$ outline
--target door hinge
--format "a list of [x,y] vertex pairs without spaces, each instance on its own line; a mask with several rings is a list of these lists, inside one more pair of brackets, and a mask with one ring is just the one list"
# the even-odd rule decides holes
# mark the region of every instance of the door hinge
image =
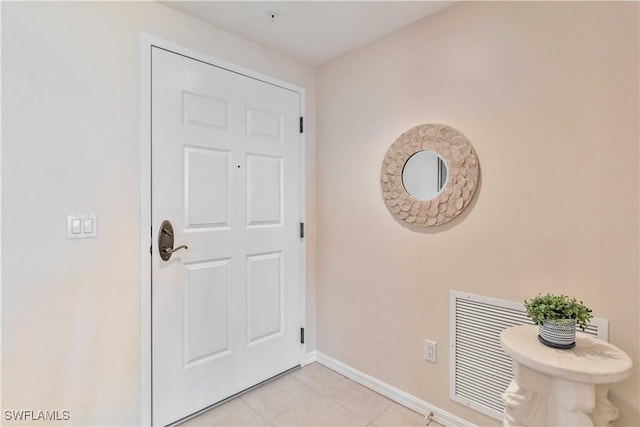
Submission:
[[300,328],[300,343],[303,344],[305,343],[305,330],[304,328]]
[[301,239],[304,238],[305,225],[302,221],[300,224],[300,228],[299,233]]
[[301,116],[300,119],[300,133],[303,133],[304,131],[304,117]]
[[152,246],[150,246],[150,255],[152,255]]

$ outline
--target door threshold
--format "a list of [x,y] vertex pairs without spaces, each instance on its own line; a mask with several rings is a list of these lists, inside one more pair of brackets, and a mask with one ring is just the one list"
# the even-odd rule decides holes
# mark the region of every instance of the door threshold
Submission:
[[300,364],[267,379],[250,387],[228,397],[220,401],[206,407],[200,410],[178,420],[168,425],[167,427],[175,427],[192,419],[200,415],[226,403],[251,391],[263,385],[273,381],[286,375],[301,368]]

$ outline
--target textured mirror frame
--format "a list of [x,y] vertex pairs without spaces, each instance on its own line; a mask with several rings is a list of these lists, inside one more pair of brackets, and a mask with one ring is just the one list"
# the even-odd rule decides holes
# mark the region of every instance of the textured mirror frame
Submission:
[[[479,178],[479,162],[473,146],[463,134],[448,126],[439,124],[424,124],[412,128],[400,135],[390,147],[384,159],[381,171],[381,182],[383,198],[390,211],[399,219],[415,226],[435,226],[443,224],[455,218],[469,205],[475,193]],[[444,187],[437,196],[429,200],[419,200],[410,195],[405,189],[402,180],[404,165],[411,156],[422,150],[430,150],[436,152],[444,161],[448,169],[448,178]]]

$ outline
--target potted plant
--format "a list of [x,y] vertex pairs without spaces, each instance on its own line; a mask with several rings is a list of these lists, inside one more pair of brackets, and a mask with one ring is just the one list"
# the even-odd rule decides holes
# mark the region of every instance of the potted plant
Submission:
[[564,295],[557,296],[552,294],[542,295],[540,294],[534,298],[524,301],[524,305],[528,316],[533,322],[539,326],[539,333],[538,338],[544,344],[551,347],[567,349],[575,346],[576,325],[584,330],[592,317],[592,310],[586,307],[582,302]]

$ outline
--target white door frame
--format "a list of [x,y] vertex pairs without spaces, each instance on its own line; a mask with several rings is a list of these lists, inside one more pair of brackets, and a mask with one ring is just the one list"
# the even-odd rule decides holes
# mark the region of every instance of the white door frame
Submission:
[[[151,84],[151,47],[157,47],[271,84],[296,92],[300,94],[300,108],[301,116],[305,117],[305,89],[300,87],[225,61],[141,32],[140,39],[140,203],[140,354],[140,425],[152,425],[152,382],[151,277],[151,257],[150,248],[153,244],[151,233]],[[305,239],[301,239],[301,275],[300,279],[301,293],[301,319],[302,327],[306,326]],[[305,133],[301,133],[301,219],[305,222]],[[303,344],[301,364],[304,364],[306,346]]]

